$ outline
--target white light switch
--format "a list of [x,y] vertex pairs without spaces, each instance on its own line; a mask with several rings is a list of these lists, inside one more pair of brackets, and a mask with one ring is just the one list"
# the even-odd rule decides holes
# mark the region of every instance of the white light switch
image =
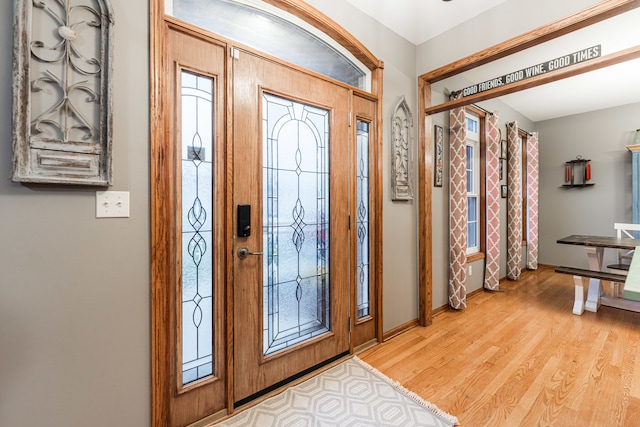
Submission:
[[130,217],[130,206],[129,199],[130,193],[127,191],[96,191],[96,218],[115,217]]

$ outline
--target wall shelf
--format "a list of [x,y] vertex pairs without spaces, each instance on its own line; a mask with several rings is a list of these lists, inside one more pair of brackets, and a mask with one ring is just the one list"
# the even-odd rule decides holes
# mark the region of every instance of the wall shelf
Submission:
[[583,183],[581,184],[563,184],[562,187],[565,188],[575,188],[595,186],[595,183]]
[[565,184],[562,184],[564,188],[577,188],[593,186],[595,184],[587,182],[591,179],[591,167],[589,159],[584,159],[578,155],[576,159],[565,162]]

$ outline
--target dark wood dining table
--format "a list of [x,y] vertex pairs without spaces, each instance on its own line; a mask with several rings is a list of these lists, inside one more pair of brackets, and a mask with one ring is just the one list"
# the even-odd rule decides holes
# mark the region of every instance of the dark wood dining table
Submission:
[[[640,239],[605,236],[589,235],[571,235],[557,240],[558,244],[576,245],[584,247],[590,270],[598,271],[602,271],[603,256],[605,248],[621,249],[626,250],[633,250],[640,245]],[[587,299],[585,303],[584,309],[589,311],[596,312],[600,304],[600,299],[602,292],[602,288],[600,279],[590,278]]]
[[626,238],[622,238],[607,236],[579,235],[571,235],[557,240],[557,243],[562,244],[576,245],[588,247],[605,248],[627,249],[631,250],[640,245],[640,239]]

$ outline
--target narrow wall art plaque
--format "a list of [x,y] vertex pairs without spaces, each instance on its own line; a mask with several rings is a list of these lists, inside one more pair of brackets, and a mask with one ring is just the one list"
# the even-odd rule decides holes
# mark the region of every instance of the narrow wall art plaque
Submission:
[[403,95],[396,105],[393,112],[392,119],[392,152],[391,160],[392,200],[397,201],[405,201],[413,199],[413,189],[412,182],[413,176],[411,131],[413,126],[412,115]]
[[443,187],[443,128],[438,125],[434,125],[434,187]]
[[45,183],[105,186],[111,185],[112,175],[111,147],[112,143],[112,97],[111,93],[113,12],[109,0],[15,0],[13,78],[13,181],[27,183]]

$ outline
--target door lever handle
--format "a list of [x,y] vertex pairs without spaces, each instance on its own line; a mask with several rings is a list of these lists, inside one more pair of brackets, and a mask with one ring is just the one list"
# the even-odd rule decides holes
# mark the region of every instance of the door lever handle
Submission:
[[246,247],[241,247],[240,249],[239,247],[237,254],[239,259],[245,259],[247,256],[252,255],[263,255],[263,252],[252,252]]

